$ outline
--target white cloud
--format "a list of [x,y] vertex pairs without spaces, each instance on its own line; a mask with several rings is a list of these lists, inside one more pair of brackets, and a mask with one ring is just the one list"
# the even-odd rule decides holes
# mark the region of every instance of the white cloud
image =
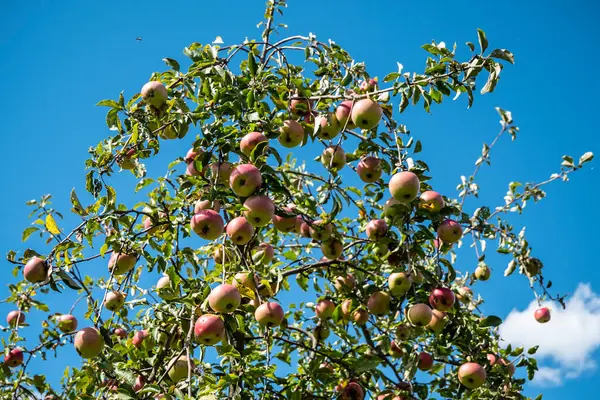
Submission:
[[523,346],[527,349],[539,344],[537,356],[540,367],[533,382],[542,385],[560,385],[564,379],[573,379],[585,372],[595,369],[596,364],[592,358],[592,353],[600,347],[600,295],[594,293],[590,285],[580,283],[574,294],[566,300],[566,311],[558,304],[550,302],[543,305],[551,309],[551,321],[545,324],[538,323],[533,316],[535,310],[539,307],[536,301],[531,302],[525,311],[513,309],[500,327],[500,334],[505,341],[515,346]]

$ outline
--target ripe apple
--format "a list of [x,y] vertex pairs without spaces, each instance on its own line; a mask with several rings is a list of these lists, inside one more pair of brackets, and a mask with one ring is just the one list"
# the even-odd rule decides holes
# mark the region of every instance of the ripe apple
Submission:
[[146,338],[149,337],[149,332],[146,330],[135,331],[132,341],[132,343],[135,347],[139,349]]
[[104,303],[104,306],[110,311],[116,312],[120,310],[123,306],[125,301],[125,296],[120,292],[116,291],[112,291],[107,293]]
[[259,283],[258,277],[253,272],[247,273],[249,272],[239,272],[233,277],[232,285],[237,288],[244,287],[253,291],[255,290]]
[[208,301],[210,306],[214,311],[222,313],[229,313],[235,311],[239,306],[241,302],[241,296],[239,290],[235,286],[228,284],[222,284],[212,289],[212,290],[208,297]]
[[146,383],[144,378],[142,375],[138,375],[135,380],[134,384],[132,387],[132,388],[136,393],[142,389],[145,385],[145,383]]
[[429,330],[434,333],[439,334],[442,332],[446,324],[446,320],[445,318],[448,313],[444,312],[434,309],[432,311],[432,319],[426,327]]
[[462,364],[459,368],[458,373],[458,378],[461,384],[470,389],[475,389],[483,385],[486,379],[486,373],[484,368],[480,365],[472,362]]
[[313,334],[316,340],[320,342],[326,339],[330,336],[330,329],[325,325],[318,324],[313,330]]
[[432,312],[431,308],[427,305],[423,303],[418,303],[413,305],[409,308],[407,313],[407,317],[410,323],[416,326],[424,326],[428,325],[431,321],[432,317]]
[[368,322],[369,316],[369,314],[367,310],[363,309],[358,309],[353,312],[352,317],[354,321],[357,325],[364,325]]
[[392,357],[396,358],[400,358],[404,356],[405,354],[405,350],[400,344],[393,340],[390,343],[390,349],[389,353]]
[[257,321],[261,327],[269,327],[269,328],[281,325],[284,318],[284,312],[282,308],[278,303],[274,302],[266,302],[257,307],[255,311],[255,317]]
[[342,292],[352,291],[355,287],[356,283],[356,279],[355,278],[352,274],[348,273],[348,274],[341,276],[337,276],[334,281],[334,285],[337,291]]
[[179,296],[179,288],[171,288],[171,281],[169,276],[163,275],[157,282],[156,287],[156,291],[159,297],[165,300],[173,300]]
[[278,137],[278,140],[281,145],[288,148],[292,148],[297,146],[303,142],[305,135],[304,128],[297,121],[293,120],[286,120],[280,128],[279,130],[280,134]]
[[370,313],[377,316],[381,316],[389,313],[390,309],[390,304],[391,298],[389,294],[385,292],[380,291],[376,291],[369,296],[367,303],[367,307]]
[[445,205],[443,198],[438,192],[432,191],[426,191],[421,194],[419,201],[419,208],[424,209],[430,212],[435,213],[439,212]]
[[141,90],[141,95],[144,101],[149,104],[156,108],[160,108],[166,101],[168,97],[168,93],[167,89],[161,82],[157,81],[150,81],[143,86]]
[[24,355],[22,350],[18,348],[13,348],[15,349],[10,350],[8,354],[4,356],[4,364],[11,368],[14,368],[22,364],[23,362]]
[[542,308],[537,309],[534,314],[534,317],[538,323],[546,323],[550,321],[551,317],[550,309],[546,307],[542,307]]
[[417,366],[418,369],[424,371],[430,370],[433,366],[433,358],[430,354],[425,352],[421,352],[419,355]]
[[482,264],[477,267],[474,272],[474,275],[477,280],[486,281],[490,278],[491,273],[491,269],[486,265]]
[[224,261],[229,262],[233,261],[232,260],[232,256],[228,250],[226,250],[222,244],[217,244],[214,248],[212,253],[214,262],[217,264],[221,265]]
[[74,339],[74,345],[77,352],[80,356],[87,359],[95,357],[101,353],[103,349],[104,345],[104,340],[102,336],[99,331],[95,328],[90,327],[86,327],[77,332]]
[[121,328],[116,328],[115,330],[114,328],[113,334],[117,336],[122,339],[126,337],[127,336],[127,332],[125,329]]
[[205,210],[212,210],[218,213],[220,211],[221,207],[221,202],[218,200],[214,200],[212,201],[199,199],[201,200],[196,201],[195,205],[194,206],[194,214],[198,214],[200,211]]
[[339,258],[342,254],[343,250],[343,243],[339,240],[335,238],[331,238],[326,241],[322,242],[320,247],[324,257],[330,260],[334,260]]
[[109,260],[108,265],[108,269],[112,274],[116,276],[120,275],[124,275],[133,269],[137,260],[136,256],[134,255],[113,252]]
[[346,129],[351,130],[357,127],[352,123],[351,115],[353,104],[353,100],[345,100],[336,108],[335,113],[335,117],[340,125],[341,129]]
[[325,149],[324,150],[321,156],[321,162],[326,168],[334,170],[341,170],[345,166],[346,162],[346,155],[344,150],[338,145],[334,146],[330,146]]
[[304,117],[310,115],[313,107],[312,102],[307,99],[301,98],[296,99],[292,99],[290,102],[290,111],[293,116],[298,117]]
[[194,333],[197,341],[202,344],[209,346],[219,343],[225,336],[225,326],[223,321],[219,316],[212,314],[206,314],[199,317],[194,326]]
[[318,137],[325,140],[330,140],[336,137],[340,132],[342,128],[341,124],[336,118],[334,114],[330,113],[318,116],[315,121],[315,125],[321,126],[317,133]]
[[461,301],[465,303],[466,303],[470,302],[473,295],[473,291],[468,287],[466,286],[462,286],[464,287],[459,288],[456,297]]
[[356,170],[359,177],[363,182],[370,183],[375,182],[381,178],[383,172],[380,159],[372,156],[366,156],[361,159],[358,164]]
[[227,185],[229,182],[231,174],[234,168],[232,164],[228,162],[218,162],[210,164],[210,169],[212,176],[211,182],[216,179],[217,184],[218,183]]
[[253,164],[241,164],[233,169],[230,175],[229,181],[230,187],[235,194],[241,197],[247,197],[256,192],[263,182],[261,173]]
[[148,216],[145,217],[143,222],[144,230],[147,234],[152,235],[163,232],[167,229],[168,225],[167,226],[168,221],[167,216],[164,212],[159,212],[158,218],[161,220],[153,220],[153,218]]
[[389,190],[393,198],[403,203],[409,203],[416,198],[420,187],[420,182],[417,175],[408,171],[401,171],[392,176],[389,182]]
[[342,390],[340,400],[363,400],[365,395],[364,391],[360,385],[356,382],[349,382]]
[[270,244],[262,242],[252,250],[252,258],[253,262],[257,263],[268,264],[273,260],[275,254],[274,249]]
[[391,273],[388,279],[388,283],[389,289],[390,294],[395,297],[400,297],[407,293],[410,288],[412,284],[412,280],[409,274],[402,272]]
[[11,327],[24,325],[25,321],[26,318],[23,312],[17,310],[13,310],[8,313],[6,318],[7,324]]
[[404,323],[402,323],[396,327],[396,336],[398,340],[405,341],[410,339],[412,335],[412,328],[408,325]]
[[[275,214],[272,219],[274,225],[275,225],[276,229],[282,232],[291,232],[295,229],[297,217],[295,216],[283,216]],[[283,207],[283,211],[288,214],[293,214],[294,210],[290,207]]]
[[341,318],[345,321],[349,321],[351,319],[352,315],[352,307],[353,303],[351,299],[347,299],[342,302],[342,303],[340,307],[340,314]]
[[190,225],[192,230],[200,237],[207,240],[215,240],[223,233],[224,227],[224,222],[221,216],[215,210],[200,210],[200,212],[196,214],[191,218]]
[[383,207],[383,215],[392,218],[401,216],[405,215],[410,212],[410,208],[408,205],[401,202],[392,197],[386,201]]
[[333,228],[331,223],[324,223],[327,221],[322,220],[318,220],[308,224],[309,228],[310,237],[317,241],[324,241],[328,240],[331,236],[333,232]]
[[183,159],[187,164],[186,171],[186,175],[195,176],[203,175],[202,171],[197,171],[195,164],[195,160],[199,158],[202,159],[205,153],[202,149],[198,148],[190,148]]
[[45,281],[47,277],[48,267],[45,261],[38,257],[31,257],[25,265],[23,269],[23,274],[25,279],[29,282],[34,283],[41,282]]
[[226,232],[232,242],[238,245],[244,245],[248,243],[252,238],[255,232],[254,228],[248,221],[245,217],[240,216],[233,219],[227,224],[226,228]]
[[272,201],[268,196],[262,195],[254,195],[247,198],[243,205],[245,209],[244,214],[246,218],[253,226],[262,227],[268,225],[271,221],[274,215],[275,207]]
[[74,316],[70,314],[64,314],[59,316],[57,322],[57,326],[60,331],[64,333],[74,332],[77,328],[78,322],[75,316]]
[[267,142],[267,144],[264,150],[268,149],[268,139],[265,135],[259,132],[250,132],[243,137],[240,142],[240,151],[248,157],[250,157],[253,151],[259,144],[263,142]]
[[360,90],[365,91],[369,91],[376,90],[378,86],[378,83],[377,78],[370,78],[367,80],[363,80],[360,85]]
[[381,107],[373,100],[366,98],[357,101],[353,106],[351,116],[353,123],[358,127],[362,129],[372,129],[378,126],[383,113]]
[[462,236],[462,228],[460,224],[454,220],[446,219],[440,225],[437,230],[437,234],[442,241],[448,243],[454,243],[460,240]]
[[187,378],[188,374],[188,357],[181,355],[176,360],[174,359],[169,363],[168,370],[168,375],[171,380],[175,383]]
[[323,299],[317,303],[315,310],[316,310],[316,314],[319,319],[324,320],[331,318],[335,310],[336,305],[331,300],[327,299]]
[[455,296],[453,291],[448,288],[441,287],[433,290],[429,297],[429,303],[431,306],[433,308],[440,311],[447,311],[451,309],[454,304],[455,300]]
[[368,222],[366,226],[366,234],[369,239],[373,240],[377,240],[383,238],[387,234],[388,228],[387,224],[386,224],[385,220],[379,219],[375,219]]

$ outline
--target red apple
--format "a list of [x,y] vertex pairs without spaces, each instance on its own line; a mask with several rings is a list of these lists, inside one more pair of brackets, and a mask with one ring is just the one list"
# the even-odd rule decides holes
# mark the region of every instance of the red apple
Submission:
[[450,289],[441,287],[442,288],[437,288],[432,291],[429,297],[429,303],[431,306],[433,308],[440,311],[447,311],[451,309],[454,304],[455,300],[454,292]]
[[186,171],[186,175],[195,176],[203,175],[202,171],[197,171],[195,164],[195,160],[199,158],[202,159],[204,156],[204,151],[199,148],[190,148],[186,154],[184,160],[187,164]]
[[319,301],[316,306],[316,314],[319,319],[325,320],[331,318],[335,310],[335,305],[332,301],[328,299],[324,299],[324,300]]
[[274,249],[270,244],[262,242],[256,247],[252,250],[252,259],[255,263],[259,263],[268,264],[273,260],[275,254]]
[[135,347],[139,349],[144,341],[149,335],[149,332],[146,330],[139,330],[141,331],[136,331],[133,337],[132,342],[132,343]]
[[78,322],[75,316],[74,316],[70,314],[63,314],[58,317],[57,324],[59,330],[64,333],[74,332],[77,328]]
[[328,146],[323,152],[321,158],[321,162],[325,167],[329,169],[340,170],[345,166],[346,162],[346,155],[344,151],[341,146]]
[[343,400],[363,400],[365,395],[364,391],[360,385],[356,382],[350,382],[343,388],[340,399]]
[[394,199],[405,204],[410,202],[415,199],[418,193],[420,185],[420,181],[417,175],[408,171],[403,171],[397,173],[392,176],[389,182],[389,190]]
[[315,125],[319,125],[320,127],[317,133],[318,137],[325,140],[330,140],[336,137],[340,132],[342,128],[339,121],[338,121],[333,113],[329,113],[327,114],[318,116],[315,121]]
[[356,284],[356,280],[354,276],[352,274],[348,273],[347,275],[341,276],[336,277],[334,281],[334,285],[337,291],[341,292],[345,292],[353,290]]
[[328,240],[331,236],[333,232],[333,228],[331,223],[324,223],[327,222],[322,220],[318,220],[308,224],[309,226],[309,233],[312,239],[319,241],[324,241]]
[[280,134],[278,137],[278,140],[281,145],[288,148],[292,148],[297,146],[303,142],[305,135],[304,128],[297,121],[293,120],[286,120],[280,128],[279,130]]
[[212,290],[208,297],[208,301],[210,306],[214,311],[222,313],[230,313],[236,310],[241,303],[241,296],[239,290],[235,286],[228,284],[221,284]]
[[381,107],[373,100],[366,98],[357,101],[353,106],[351,116],[353,123],[358,127],[362,129],[372,129],[378,126],[383,113]]
[[246,218],[253,226],[262,227],[268,225],[271,221],[274,215],[275,207],[272,201],[268,196],[262,195],[254,195],[248,198],[247,198],[243,205],[245,209],[244,214]]
[[353,104],[353,100],[345,100],[336,108],[335,113],[335,117],[340,125],[341,129],[346,129],[351,130],[357,127],[352,123],[351,115]]
[[403,323],[399,325],[398,325],[396,329],[396,336],[399,340],[404,341],[408,340],[411,338],[412,332],[412,328],[408,325]]
[[366,234],[369,239],[373,240],[377,240],[383,238],[387,234],[388,228],[387,224],[386,224],[385,220],[379,219],[375,219],[368,222],[366,229]]
[[24,313],[20,311],[16,310],[12,311],[10,311],[7,315],[6,320],[9,326],[13,327],[16,326],[20,326],[24,324],[26,318]]
[[439,334],[442,332],[446,324],[446,320],[445,318],[448,313],[444,312],[434,309],[432,311],[432,319],[426,327],[429,330],[434,333]]
[[340,315],[343,320],[348,321],[351,319],[352,315],[352,306],[353,304],[351,299],[347,299],[342,302],[342,303],[340,307]]
[[259,144],[263,142],[267,142],[267,144],[264,150],[268,149],[268,139],[265,135],[259,132],[250,132],[243,137],[240,142],[240,151],[248,157],[250,157],[253,151]]
[[431,321],[432,317],[432,312],[431,308],[427,305],[422,303],[418,303],[413,305],[409,308],[407,313],[407,317],[411,324],[418,326],[424,326],[428,325]]
[[127,332],[125,329],[121,328],[117,328],[113,330],[114,335],[115,335],[122,339],[126,337],[127,336]]
[[369,312],[363,309],[358,309],[353,312],[352,317],[354,321],[357,325],[364,325],[368,322],[369,316]]
[[14,368],[22,364],[23,362],[24,355],[22,350],[18,348],[13,348],[15,349],[10,350],[8,354],[4,356],[4,364],[11,368]]
[[216,180],[217,183],[223,184],[227,185],[229,182],[231,174],[234,168],[232,164],[228,162],[218,162],[210,165],[210,169],[212,176],[211,182],[212,181]]
[[135,380],[135,382],[132,388],[136,393],[142,389],[145,385],[145,380],[143,376],[139,375],[138,375]]
[[484,369],[481,365],[471,362],[460,365],[458,372],[458,378],[461,384],[470,389],[475,389],[483,385],[486,379],[486,373]]
[[551,317],[550,309],[546,307],[542,307],[542,308],[537,309],[534,314],[534,317],[538,323],[546,323],[550,321]]
[[226,228],[226,232],[232,242],[238,245],[244,245],[248,243],[252,238],[255,232],[254,227],[250,224],[246,218],[241,216],[233,219],[227,224]]
[[278,303],[274,302],[266,302],[257,307],[255,311],[255,317],[260,326],[269,328],[281,325],[284,318],[284,312],[282,308]]
[[358,164],[356,170],[359,177],[363,182],[370,183],[375,182],[381,178],[383,172],[380,159],[372,156],[366,156],[361,159]]
[[190,223],[191,229],[200,237],[207,240],[215,240],[222,235],[224,228],[224,222],[221,216],[215,210],[202,210],[192,217]]
[[438,192],[432,191],[426,191],[421,194],[419,201],[419,207],[426,210],[430,212],[437,213],[443,208],[445,204],[442,196]]
[[116,276],[120,275],[124,275],[133,269],[138,258],[134,255],[119,253],[115,252],[112,253],[108,263],[108,268],[111,273]]
[[218,213],[220,211],[221,207],[221,202],[218,200],[214,200],[212,201],[199,199],[201,200],[196,201],[195,205],[194,206],[194,214],[198,214],[200,211],[205,210],[212,210]]
[[430,370],[433,366],[433,358],[430,354],[425,352],[421,352],[419,355],[418,363],[417,364],[417,368],[423,371],[425,371]]
[[446,219],[440,225],[437,230],[437,234],[442,241],[448,243],[454,243],[460,240],[462,236],[462,228],[460,224],[454,220]]
[[255,290],[259,283],[259,280],[255,273],[249,272],[251,273],[243,272],[238,272],[234,277],[232,283],[236,288],[242,287],[242,286],[253,291]]
[[301,98],[295,98],[290,101],[290,110],[292,115],[296,117],[304,117],[310,115],[313,107],[312,102],[307,99]]
[[369,296],[367,303],[367,307],[369,312],[377,316],[381,316],[389,313],[390,309],[390,303],[391,299],[389,294],[385,292],[380,291],[376,291]]
[[46,280],[48,271],[48,267],[45,261],[38,257],[33,257],[26,263],[23,269],[23,273],[24,277],[28,282],[35,283],[42,282]]
[[107,310],[115,312],[120,310],[123,306],[125,301],[125,296],[120,292],[116,291],[112,291],[107,293],[104,304]]
[[220,342],[225,336],[225,326],[223,320],[215,314],[206,314],[199,317],[194,326],[194,333],[197,341],[202,344],[211,346]]
[[99,331],[95,328],[90,327],[86,327],[77,332],[74,339],[74,345],[77,352],[80,356],[87,359],[95,357],[101,353],[103,349],[104,345],[104,340],[102,336]]
[[234,168],[230,175],[229,182],[231,190],[238,196],[243,197],[247,197],[255,193],[262,184],[263,182],[261,173],[253,164],[241,164]]
[[[275,225],[276,229],[282,232],[286,233],[291,232],[295,229],[296,225],[296,216],[283,216],[275,214],[272,219],[274,225]],[[294,212],[291,207],[283,207],[283,211],[288,214],[293,214]]]

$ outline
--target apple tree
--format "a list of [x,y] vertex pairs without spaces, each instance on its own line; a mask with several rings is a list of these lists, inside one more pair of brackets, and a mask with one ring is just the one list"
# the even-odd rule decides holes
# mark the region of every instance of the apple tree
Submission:
[[[23,231],[23,241],[39,236],[35,247],[8,253],[15,277],[6,301],[14,305],[3,329],[4,362],[0,371],[1,398],[90,399],[425,399],[429,398],[520,399],[523,385],[536,374],[535,350],[501,346],[497,328],[503,320],[483,313],[470,285],[491,278],[485,255],[492,250],[506,255],[506,275],[519,273],[538,299],[564,300],[551,293],[542,266],[524,235],[505,220],[507,213],[520,213],[527,202],[544,198],[543,185],[564,179],[594,157],[588,152],[578,160],[565,156],[558,172],[542,182],[511,185],[501,206],[465,207],[478,202],[477,172],[490,163],[491,152],[497,140],[515,139],[519,131],[510,112],[499,108],[500,129],[493,141],[485,145],[470,176],[462,178],[456,193],[438,193],[430,183],[432,171],[419,156],[422,145],[397,118],[407,107],[423,107],[428,113],[451,98],[470,106],[477,97],[494,91],[503,68],[515,60],[508,49],[489,50],[485,32],[478,30],[468,59],[457,60],[456,50],[434,42],[422,46],[427,55],[424,72],[393,71],[378,81],[370,76],[365,66],[332,41],[322,42],[313,35],[281,37],[285,25],[276,22],[286,5],[284,0],[268,1],[260,39],[227,46],[193,43],[184,49],[187,69],[174,59],[164,59],[169,69],[153,74],[134,97],[100,101],[108,110],[106,121],[111,134],[90,150],[85,181],[87,203],[71,192],[72,214],[80,221],[67,229],[61,212],[52,208],[50,195],[31,202],[33,223]],[[57,356],[74,347],[82,363],[68,367],[60,384],[46,380],[44,370],[31,369],[31,359],[42,359],[51,369]],[[190,150],[168,163],[161,174],[150,177],[146,167],[166,147],[177,141],[188,143]],[[454,268],[462,246],[475,250],[479,264],[462,274]],[[119,172],[134,183],[126,205],[110,180]],[[39,337],[28,334],[27,315],[45,313]],[[60,292],[63,300],[74,299],[71,307],[46,301],[51,292]],[[539,309],[534,317],[542,323],[551,319],[548,309]]]

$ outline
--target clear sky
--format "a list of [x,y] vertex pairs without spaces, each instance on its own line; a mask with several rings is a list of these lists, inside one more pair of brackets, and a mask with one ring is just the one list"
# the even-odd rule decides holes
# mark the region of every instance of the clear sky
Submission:
[[[492,154],[492,168],[484,167],[479,176],[482,202],[493,207],[502,203],[509,181],[542,181],[558,169],[563,153],[578,157],[586,151],[600,152],[596,111],[600,82],[597,77],[600,6],[593,1],[527,1],[479,2],[454,6],[438,0],[426,2],[347,0],[343,2],[303,0],[291,2],[283,21],[291,28],[282,34],[316,34],[322,41],[330,38],[347,49],[356,60],[366,62],[371,75],[382,77],[402,63],[407,71],[422,71],[427,54],[419,46],[433,40],[458,44],[460,56],[467,57],[465,41],[476,41],[476,28],[485,29],[492,48],[507,48],[515,54],[516,65],[505,68],[495,93],[477,98],[474,107],[467,111],[465,98],[433,107],[431,116],[418,106],[399,118],[424,145],[423,158],[429,163],[437,190],[452,197],[461,175],[469,175],[485,141],[489,142],[499,128],[495,105],[510,110],[521,132],[516,142],[502,140]],[[0,3],[0,71],[5,89],[0,97],[2,120],[0,131],[0,164],[4,186],[2,202],[4,228],[0,230],[0,253],[27,247],[20,242],[21,232],[29,223],[25,201],[52,192],[56,208],[66,213],[70,207],[69,192],[74,186],[85,204],[84,167],[87,149],[109,134],[104,123],[105,108],[93,107],[100,99],[116,98],[122,90],[127,98],[138,92],[152,72],[165,69],[162,57],[183,59],[182,48],[193,42],[210,43],[219,34],[227,45],[260,36],[255,24],[263,18],[263,1],[119,1],[85,2],[77,1],[5,0]],[[574,293],[569,309],[542,327],[532,322],[530,302],[533,298],[523,277],[499,278],[508,261],[498,256],[489,259],[495,278],[474,288],[486,298],[484,312],[509,318],[502,330],[511,340],[531,345],[541,342],[540,379],[527,387],[529,396],[543,391],[546,399],[580,398],[597,390],[600,337],[600,277],[594,252],[598,247],[596,201],[600,195],[598,168],[593,165],[573,175],[571,181],[547,187],[548,198],[536,205],[529,204],[521,219],[512,219],[516,226],[525,225],[536,256],[545,262],[545,271],[559,293]],[[165,159],[183,155],[190,143],[184,139],[165,145]],[[61,375],[64,363],[80,363],[75,353],[66,351],[59,369],[45,369],[54,381]],[[14,282],[11,265],[5,262],[1,275],[5,283]],[[476,258],[461,258],[457,269],[473,270]],[[133,180],[131,175],[116,178],[117,186]],[[0,316],[12,309],[0,303]],[[36,315],[31,315],[32,332],[36,332]],[[63,299],[55,295],[59,312]],[[6,297],[6,287],[1,287],[0,297]],[[126,193],[120,193],[120,201],[127,201]],[[159,174],[163,166],[149,171]]]

